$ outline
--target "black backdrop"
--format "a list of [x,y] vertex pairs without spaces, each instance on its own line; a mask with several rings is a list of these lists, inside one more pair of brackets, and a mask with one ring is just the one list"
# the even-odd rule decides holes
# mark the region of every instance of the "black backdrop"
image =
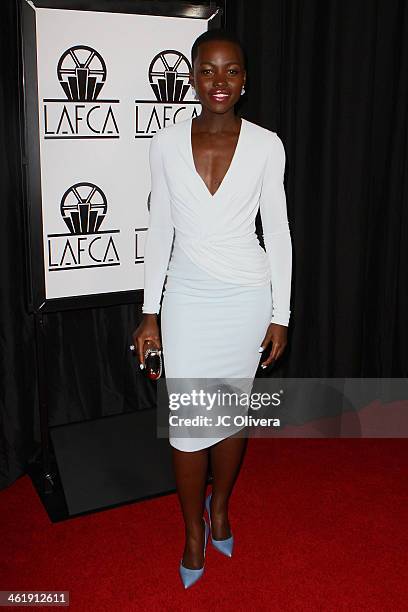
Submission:
[[[278,132],[287,148],[286,187],[294,253],[291,323],[288,348],[277,374],[304,377],[406,377],[408,372],[408,339],[406,314],[408,310],[407,116],[408,112],[408,6],[405,0],[263,0],[253,3],[237,0],[227,3],[227,22],[242,38],[248,54],[248,86],[241,113],[247,118]],[[33,315],[26,312],[24,219],[23,215],[19,147],[16,7],[14,0],[4,0],[1,5],[0,163],[1,169],[0,272],[1,276],[0,327],[1,359],[0,488],[6,487],[23,473],[39,442]],[[154,390],[135,365],[128,350],[131,332],[140,320],[140,305],[78,310],[46,315],[47,376],[51,426],[59,424],[152,407]]]

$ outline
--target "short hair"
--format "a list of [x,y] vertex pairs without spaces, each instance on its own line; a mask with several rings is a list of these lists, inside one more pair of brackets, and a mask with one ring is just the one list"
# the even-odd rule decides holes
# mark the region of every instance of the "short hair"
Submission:
[[227,41],[235,43],[241,50],[244,62],[244,69],[247,63],[245,50],[240,40],[236,34],[228,30],[221,28],[215,28],[206,31],[199,36],[195,41],[192,46],[191,53],[191,65],[193,69],[195,59],[198,54],[198,49],[199,45],[205,42],[214,40],[219,41]]

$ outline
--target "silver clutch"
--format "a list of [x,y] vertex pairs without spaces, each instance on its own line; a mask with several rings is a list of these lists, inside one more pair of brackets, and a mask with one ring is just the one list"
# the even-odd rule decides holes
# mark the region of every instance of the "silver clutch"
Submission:
[[153,347],[146,349],[144,357],[145,357],[145,370],[146,374],[149,378],[153,380],[157,380],[161,376],[162,372],[162,357],[161,350]]

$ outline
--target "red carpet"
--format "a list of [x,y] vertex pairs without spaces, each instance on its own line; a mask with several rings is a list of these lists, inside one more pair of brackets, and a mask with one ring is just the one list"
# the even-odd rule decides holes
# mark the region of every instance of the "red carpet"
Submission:
[[184,591],[177,572],[183,546],[183,526],[175,494],[53,524],[49,521],[27,475],[0,493],[1,547],[0,590],[70,590],[71,611],[191,610],[362,611],[406,611],[408,607],[408,467],[407,442],[402,439],[319,440],[297,439],[252,439],[249,443],[246,459],[231,502],[230,518],[236,541],[233,559],[223,557],[209,545],[204,577],[189,590]]

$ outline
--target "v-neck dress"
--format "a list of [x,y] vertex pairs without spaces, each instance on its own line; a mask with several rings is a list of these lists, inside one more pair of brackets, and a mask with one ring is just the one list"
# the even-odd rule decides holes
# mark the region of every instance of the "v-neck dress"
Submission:
[[[220,381],[237,379],[237,388],[249,393],[262,355],[259,349],[270,322],[289,325],[292,260],[292,249],[284,188],[285,152],[283,144],[277,134],[243,118],[237,143],[231,163],[217,191],[212,195],[195,167],[191,136],[192,122],[190,118],[162,129],[152,137],[150,147],[151,189],[149,219],[144,258],[144,313],[161,313],[162,351],[168,392],[192,389],[192,381],[206,381],[208,388],[214,389]],[[234,424],[232,414],[230,427],[221,429],[214,426],[170,426],[169,439],[171,445],[183,451],[193,451],[208,447],[243,428],[242,424]],[[260,209],[265,250],[261,246],[255,232],[255,219]],[[193,405],[184,409],[183,415],[194,416],[198,413]]]

